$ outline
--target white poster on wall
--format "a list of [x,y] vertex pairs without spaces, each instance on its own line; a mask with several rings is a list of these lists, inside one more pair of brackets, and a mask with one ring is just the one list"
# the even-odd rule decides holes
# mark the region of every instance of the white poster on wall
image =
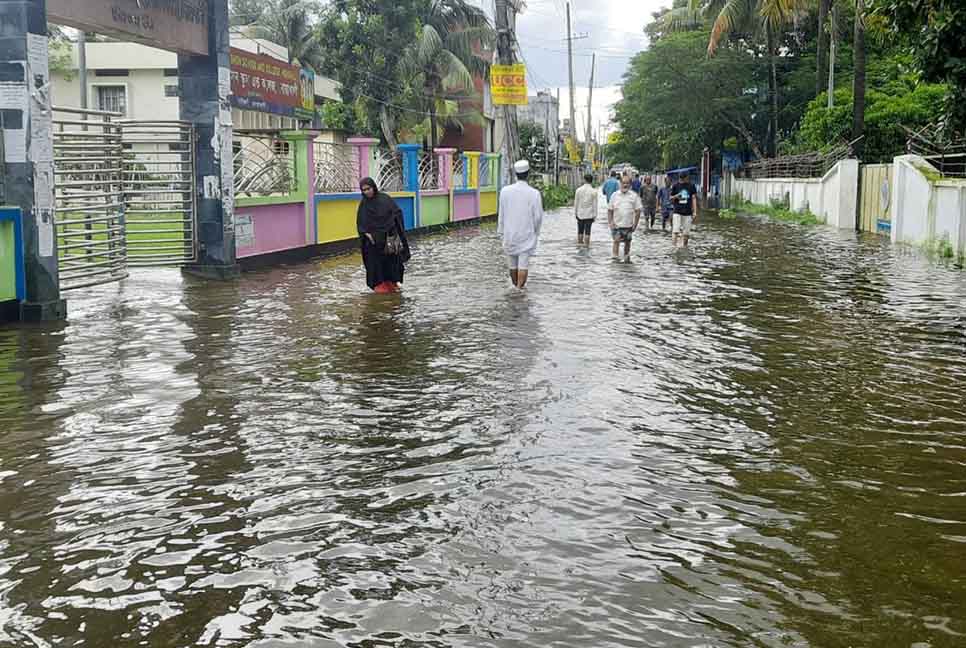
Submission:
[[235,216],[235,234],[236,248],[252,248],[255,244],[255,233],[253,220],[251,214],[245,214],[237,213]]

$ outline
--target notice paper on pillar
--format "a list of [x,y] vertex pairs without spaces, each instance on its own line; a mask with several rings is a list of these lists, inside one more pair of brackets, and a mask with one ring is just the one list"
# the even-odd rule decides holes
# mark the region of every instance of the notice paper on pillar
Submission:
[[231,102],[236,108],[270,113],[297,118],[310,119],[314,113],[314,73],[310,70],[304,70],[268,55],[255,54],[236,48],[230,48],[231,77]]
[[515,64],[513,65],[492,65],[490,69],[491,89],[492,100],[494,105],[524,105],[528,104],[527,95],[526,69],[524,64]]

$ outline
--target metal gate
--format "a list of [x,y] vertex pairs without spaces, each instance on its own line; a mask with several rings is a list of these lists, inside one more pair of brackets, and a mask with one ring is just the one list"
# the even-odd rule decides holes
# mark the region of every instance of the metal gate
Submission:
[[175,266],[194,262],[196,257],[195,178],[194,174],[195,134],[191,123],[175,121],[146,121],[124,120],[116,113],[54,106],[54,165],[55,213],[61,290],[69,290],[118,281],[128,276],[128,267]]
[[884,234],[888,234],[891,230],[891,199],[893,168],[893,164],[870,164],[861,166],[861,177],[859,203],[859,225],[861,231]]
[[194,172],[195,138],[193,126],[189,122],[171,121],[140,121],[126,120],[122,123],[124,172],[124,199],[128,265],[133,267],[176,266],[194,262],[196,257],[195,176]]
[[122,136],[117,113],[54,107],[53,112],[53,127],[55,218],[61,290],[68,290],[117,281],[127,276],[123,212]]

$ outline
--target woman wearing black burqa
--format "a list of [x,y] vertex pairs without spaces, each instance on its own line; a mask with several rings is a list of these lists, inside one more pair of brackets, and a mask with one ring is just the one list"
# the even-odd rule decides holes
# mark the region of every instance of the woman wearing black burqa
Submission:
[[[410,258],[409,244],[406,238],[402,211],[389,194],[380,193],[373,179],[367,177],[360,181],[360,189],[363,195],[357,214],[357,227],[360,237],[361,250],[367,277],[366,284],[377,293],[399,292],[399,283],[403,283],[404,265]],[[394,234],[399,236],[402,244],[400,252],[394,254],[387,251],[387,242]]]

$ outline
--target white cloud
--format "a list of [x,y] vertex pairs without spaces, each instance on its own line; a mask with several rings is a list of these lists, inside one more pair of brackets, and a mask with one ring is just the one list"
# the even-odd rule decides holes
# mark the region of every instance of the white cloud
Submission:
[[[581,113],[586,113],[592,51],[597,53],[592,114],[593,127],[596,131],[598,121],[609,122],[612,105],[620,98],[619,85],[632,55],[647,48],[647,39],[642,29],[652,20],[652,13],[672,4],[670,0],[575,0],[571,4],[573,34],[582,38],[574,40],[574,78],[578,127],[584,132],[587,123]],[[527,0],[527,7],[517,18],[517,38],[528,68],[528,80],[531,94],[540,89],[560,90],[562,119],[569,115],[569,106],[565,0]]]

